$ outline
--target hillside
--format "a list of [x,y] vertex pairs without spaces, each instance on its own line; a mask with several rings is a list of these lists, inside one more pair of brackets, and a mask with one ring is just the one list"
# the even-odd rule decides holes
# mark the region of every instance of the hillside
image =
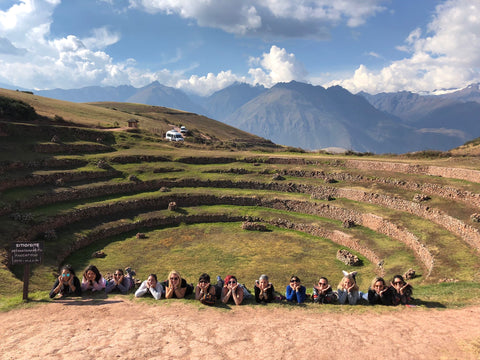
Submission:
[[219,143],[224,142],[248,145],[273,146],[271,142],[227,125],[200,115],[162,107],[139,104],[108,102],[79,104],[70,102],[42,97],[31,93],[0,89],[0,95],[25,102],[34,108],[38,115],[59,121],[96,128],[125,128],[129,119],[137,120],[140,129],[161,137],[174,126],[185,125],[190,131],[190,140],[197,142]]
[[[338,86],[328,89],[303,83],[278,84],[270,89],[238,82],[207,97],[188,95],[180,90],[154,82],[139,89],[129,86],[107,87],[90,87],[66,90],[61,89],[38,91],[39,95],[77,102],[96,102],[101,101],[139,103],[179,109],[204,115],[265,138],[279,144],[312,150],[333,147],[365,152],[386,153],[401,153],[425,150],[438,150],[445,151],[458,146],[479,135],[477,128],[480,93],[478,84],[473,84],[461,90],[438,91],[439,95],[423,95],[407,92],[372,94],[360,93],[355,95]],[[280,87],[283,93],[282,98],[276,93]],[[313,132],[315,137],[306,136]]]

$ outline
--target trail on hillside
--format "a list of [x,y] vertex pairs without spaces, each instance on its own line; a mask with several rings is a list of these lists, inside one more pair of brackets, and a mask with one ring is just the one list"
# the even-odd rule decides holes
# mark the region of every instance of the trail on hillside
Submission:
[[201,306],[172,302],[160,306],[114,297],[103,301],[81,300],[61,300],[27,309],[20,309],[0,314],[0,356],[2,360],[19,359],[195,359],[205,358],[214,359],[260,358],[265,359],[304,359],[308,358],[325,359],[380,359],[384,358],[405,359],[480,359],[480,306],[458,309],[440,310],[409,308],[380,314],[370,311],[360,314],[356,311],[351,313],[318,312],[293,306],[284,308],[264,306],[244,306],[228,309],[208,308]]

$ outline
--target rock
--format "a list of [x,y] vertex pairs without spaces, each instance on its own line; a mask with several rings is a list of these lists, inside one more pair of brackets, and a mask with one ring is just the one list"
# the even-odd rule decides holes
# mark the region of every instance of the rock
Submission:
[[344,228],[351,228],[355,226],[355,224],[354,220],[350,219],[345,219],[342,224]]
[[431,199],[430,196],[423,194],[415,194],[413,198],[413,201],[416,202],[422,202],[427,201]]
[[473,222],[480,222],[480,215],[479,213],[475,213],[470,216],[470,220]]
[[348,250],[345,249],[341,249],[337,251],[337,256],[336,254],[337,259],[343,262],[344,264],[352,266],[357,266],[361,265],[361,260],[355,255],[351,254]]
[[106,256],[106,254],[102,251],[97,251],[92,254],[92,258],[105,258]]
[[168,210],[173,211],[175,211],[177,208],[177,203],[175,202],[169,202],[168,206]]
[[137,233],[136,236],[137,239],[144,239],[146,238],[146,234],[144,233]]
[[249,222],[247,221],[242,223],[242,229],[246,230],[255,231],[267,231],[266,225],[258,223],[254,222]]
[[405,272],[403,276],[405,280],[409,280],[415,278],[416,275],[415,270],[411,269],[410,269],[406,272]]
[[112,167],[104,160],[100,160],[97,162],[97,166],[98,168],[106,170],[106,169],[110,169]]

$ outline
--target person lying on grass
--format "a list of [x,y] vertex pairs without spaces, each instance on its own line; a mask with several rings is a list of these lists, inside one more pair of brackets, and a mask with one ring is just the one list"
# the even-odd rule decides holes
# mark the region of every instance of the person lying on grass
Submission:
[[157,275],[155,274],[150,274],[147,279],[148,280],[143,281],[142,283],[135,293],[135,297],[141,297],[146,295],[150,295],[157,300],[161,300],[160,299],[164,291],[162,284],[157,280]]
[[214,305],[216,300],[216,290],[214,286],[210,284],[210,276],[205,273],[200,275],[198,283],[195,289],[195,299],[206,305]]
[[62,267],[61,272],[54,284],[50,292],[50,298],[61,298],[67,296],[81,296],[81,287],[80,280],[76,276],[72,266],[67,264]]
[[95,265],[89,265],[85,270],[83,274],[81,287],[83,292],[88,291],[94,292],[97,291],[104,290],[106,285],[106,281],[100,273],[98,269]]
[[305,286],[301,285],[301,282],[298,276],[294,275],[293,274],[290,280],[290,284],[286,286],[286,297],[287,301],[299,303],[301,303],[305,302],[306,298],[306,290]]
[[393,299],[394,291],[393,287],[387,286],[384,279],[381,277],[375,277],[372,282],[367,294],[367,298],[370,305],[378,305],[376,304],[385,305],[393,305]]
[[331,304],[337,300],[337,295],[332,289],[326,277],[321,277],[318,282],[318,284],[314,284],[313,289],[313,300],[315,303],[326,304]]
[[357,286],[355,276],[358,272],[352,272],[350,273],[343,271],[344,276],[340,282],[337,289],[338,301],[341,304],[345,304],[347,303],[351,305],[356,305],[359,301],[361,299],[361,295],[359,291],[358,284]]
[[126,294],[133,286],[133,279],[128,276],[125,276],[122,269],[117,269],[114,274],[112,280],[109,280],[106,286],[105,291],[107,294],[113,292],[118,292],[122,294]]
[[243,288],[239,285],[236,277],[232,275],[228,275],[224,281],[224,286],[222,290],[221,300],[226,305],[229,301],[234,303],[236,305],[240,305],[244,299],[244,295]]
[[406,305],[410,304],[412,299],[413,289],[409,283],[405,282],[403,276],[399,275],[395,275],[392,280],[391,284],[394,289],[393,300],[393,305],[400,305],[398,304]]
[[174,270],[169,273],[167,280],[162,283],[165,289],[165,299],[178,298],[183,298],[193,293],[193,286],[187,283],[185,279],[181,278],[180,274]]
[[274,297],[274,286],[270,283],[267,275],[263,274],[255,282],[254,289],[255,299],[257,303],[269,303],[273,301]]

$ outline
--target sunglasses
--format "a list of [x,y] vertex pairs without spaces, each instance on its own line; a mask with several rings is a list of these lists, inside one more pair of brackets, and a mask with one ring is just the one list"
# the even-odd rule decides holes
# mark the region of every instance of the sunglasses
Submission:
[[234,284],[237,282],[235,280],[231,280],[227,283]]
[[327,283],[323,282],[319,282],[319,285],[325,286],[329,285]]
[[293,279],[289,281],[293,283],[296,282],[294,283],[298,283],[301,281],[297,279]]
[[209,283],[205,280],[200,280],[199,283]]
[[401,285],[404,283],[401,281],[396,281],[398,282],[393,282],[394,285]]
[[180,278],[176,277],[173,277],[169,279],[173,281],[173,280],[177,280]]
[[62,277],[66,277],[65,276],[69,277],[70,275],[70,273],[66,273],[68,274],[62,274]]

